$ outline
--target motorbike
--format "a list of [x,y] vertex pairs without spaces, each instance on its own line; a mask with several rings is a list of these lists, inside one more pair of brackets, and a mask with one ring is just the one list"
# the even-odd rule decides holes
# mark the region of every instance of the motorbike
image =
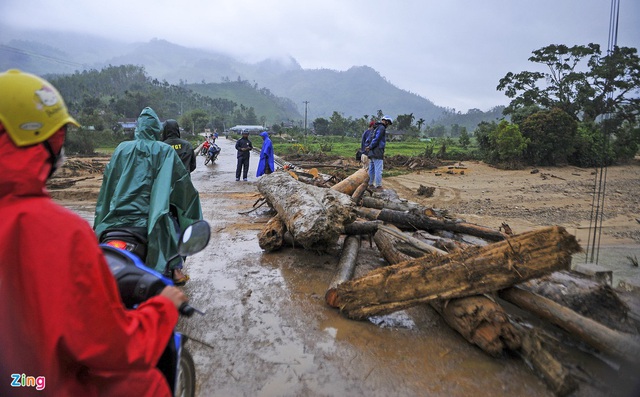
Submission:
[[199,155],[204,156],[206,156],[209,148],[210,147],[210,143],[209,141],[205,141],[202,145],[201,149],[200,150]]
[[206,165],[210,162],[215,162],[221,150],[221,149],[217,144],[213,143],[212,143],[208,151],[207,152],[204,163]]
[[[131,309],[148,299],[159,294],[167,285],[173,285],[172,279],[146,266],[139,254],[146,251],[146,238],[142,239],[139,228],[119,228],[105,231],[101,237],[101,246],[109,267],[117,282],[122,301],[127,308]],[[169,384],[174,396],[194,397],[195,393],[195,366],[192,356],[185,346],[189,336],[174,331],[157,365]],[[208,244],[210,237],[210,226],[206,221],[202,220],[194,223],[186,228],[181,234],[178,247],[178,253],[168,261],[168,263],[180,256],[184,257],[192,255],[203,250]],[[205,314],[185,302],[180,306],[179,311],[181,315],[189,317],[196,313]]]

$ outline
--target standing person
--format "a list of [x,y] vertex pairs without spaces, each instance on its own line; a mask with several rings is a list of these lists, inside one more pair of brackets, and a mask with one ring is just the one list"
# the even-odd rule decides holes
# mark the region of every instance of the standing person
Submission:
[[[151,108],[145,107],[138,118],[133,141],[126,141],[119,144],[105,170],[95,212],[94,228],[98,236],[107,229],[118,227],[138,227],[146,229],[148,242],[145,263],[154,265],[156,270],[163,273],[167,264],[167,260],[177,254],[179,232],[195,221],[202,219],[201,207],[198,193],[192,183],[188,172],[174,149],[160,141],[162,127],[157,115]],[[190,278],[182,272],[183,263],[179,257],[168,267],[176,285],[182,285]]]
[[[42,78],[15,70],[0,73],[0,182],[0,311],[0,395],[89,396],[106,395],[171,396],[169,386],[156,365],[178,320],[178,307],[188,299],[178,288],[168,287],[133,310],[124,310],[115,280],[97,243],[95,234],[85,220],[54,202],[45,188],[47,180],[61,163],[67,125],[79,125],[68,113],[62,97],[52,85]],[[35,377],[35,387],[11,387],[17,374]]]
[[367,129],[363,133],[361,141],[361,145],[360,149],[361,155],[361,164],[364,169],[368,169],[369,165],[369,158],[367,154],[365,154],[365,150],[372,131],[375,124],[375,120],[371,120]]
[[243,181],[248,181],[248,171],[250,160],[250,153],[253,148],[252,143],[248,138],[250,133],[247,131],[242,131],[242,137],[236,142],[235,147],[237,152],[236,182],[240,180],[241,173],[242,173]]
[[383,160],[386,143],[386,127],[392,124],[392,119],[387,116],[383,116],[380,122],[376,124],[374,129],[365,147],[365,153],[369,158],[369,187],[378,190],[383,190],[382,185]]
[[274,155],[273,146],[267,131],[263,131],[260,135],[263,139],[263,144],[261,150],[259,164],[258,164],[256,176],[259,177],[264,174],[268,174],[272,173],[275,169],[274,164]]
[[174,148],[186,168],[192,173],[196,168],[196,156],[191,143],[181,138],[179,126],[177,121],[173,119],[169,119],[165,121],[163,128],[162,140]]

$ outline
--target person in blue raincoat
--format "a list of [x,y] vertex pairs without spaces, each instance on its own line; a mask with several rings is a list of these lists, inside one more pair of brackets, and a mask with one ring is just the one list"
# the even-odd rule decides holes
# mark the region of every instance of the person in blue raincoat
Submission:
[[263,131],[260,135],[263,139],[263,142],[260,155],[256,176],[259,177],[264,174],[268,174],[272,173],[275,169],[274,164],[274,155],[273,146],[267,131]]
[[[174,149],[161,141],[162,125],[154,110],[146,106],[138,118],[133,141],[126,141],[119,144],[105,170],[95,212],[94,229],[98,236],[108,228],[128,226],[146,228],[148,241],[146,264],[161,273],[165,271],[167,260],[176,254],[179,236],[176,230],[176,225],[181,230],[196,221],[202,219],[201,206],[198,193],[191,181],[190,174]],[[189,278],[182,273],[182,259],[178,258],[168,266],[174,279],[178,285],[183,284]]]

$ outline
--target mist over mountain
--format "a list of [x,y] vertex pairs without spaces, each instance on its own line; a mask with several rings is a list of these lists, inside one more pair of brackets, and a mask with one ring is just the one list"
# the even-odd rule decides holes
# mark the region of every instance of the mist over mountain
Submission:
[[3,31],[0,40],[0,69],[18,68],[37,74],[69,74],[77,71],[129,64],[143,66],[150,77],[167,83],[192,85],[238,81],[248,81],[255,89],[266,88],[276,96],[297,107],[298,114],[304,114],[306,108],[309,122],[318,117],[329,118],[335,110],[345,117],[361,118],[365,115],[375,115],[379,110],[394,117],[400,114],[413,113],[416,120],[421,118],[431,125],[446,114],[448,109],[438,106],[431,101],[416,94],[398,88],[369,66],[354,66],[345,71],[325,69],[303,69],[295,59],[269,59],[253,64],[243,62],[220,52],[180,46],[161,39],[154,39],[145,43],[124,43],[84,34],[38,31],[10,31]]

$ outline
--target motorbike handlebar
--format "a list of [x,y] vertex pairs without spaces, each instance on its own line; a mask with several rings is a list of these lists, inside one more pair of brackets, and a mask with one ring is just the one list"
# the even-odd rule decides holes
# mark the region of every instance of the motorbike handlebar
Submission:
[[180,314],[186,316],[186,317],[190,317],[196,312],[200,314],[200,315],[204,315],[205,313],[191,306],[186,302],[182,303],[178,310]]

